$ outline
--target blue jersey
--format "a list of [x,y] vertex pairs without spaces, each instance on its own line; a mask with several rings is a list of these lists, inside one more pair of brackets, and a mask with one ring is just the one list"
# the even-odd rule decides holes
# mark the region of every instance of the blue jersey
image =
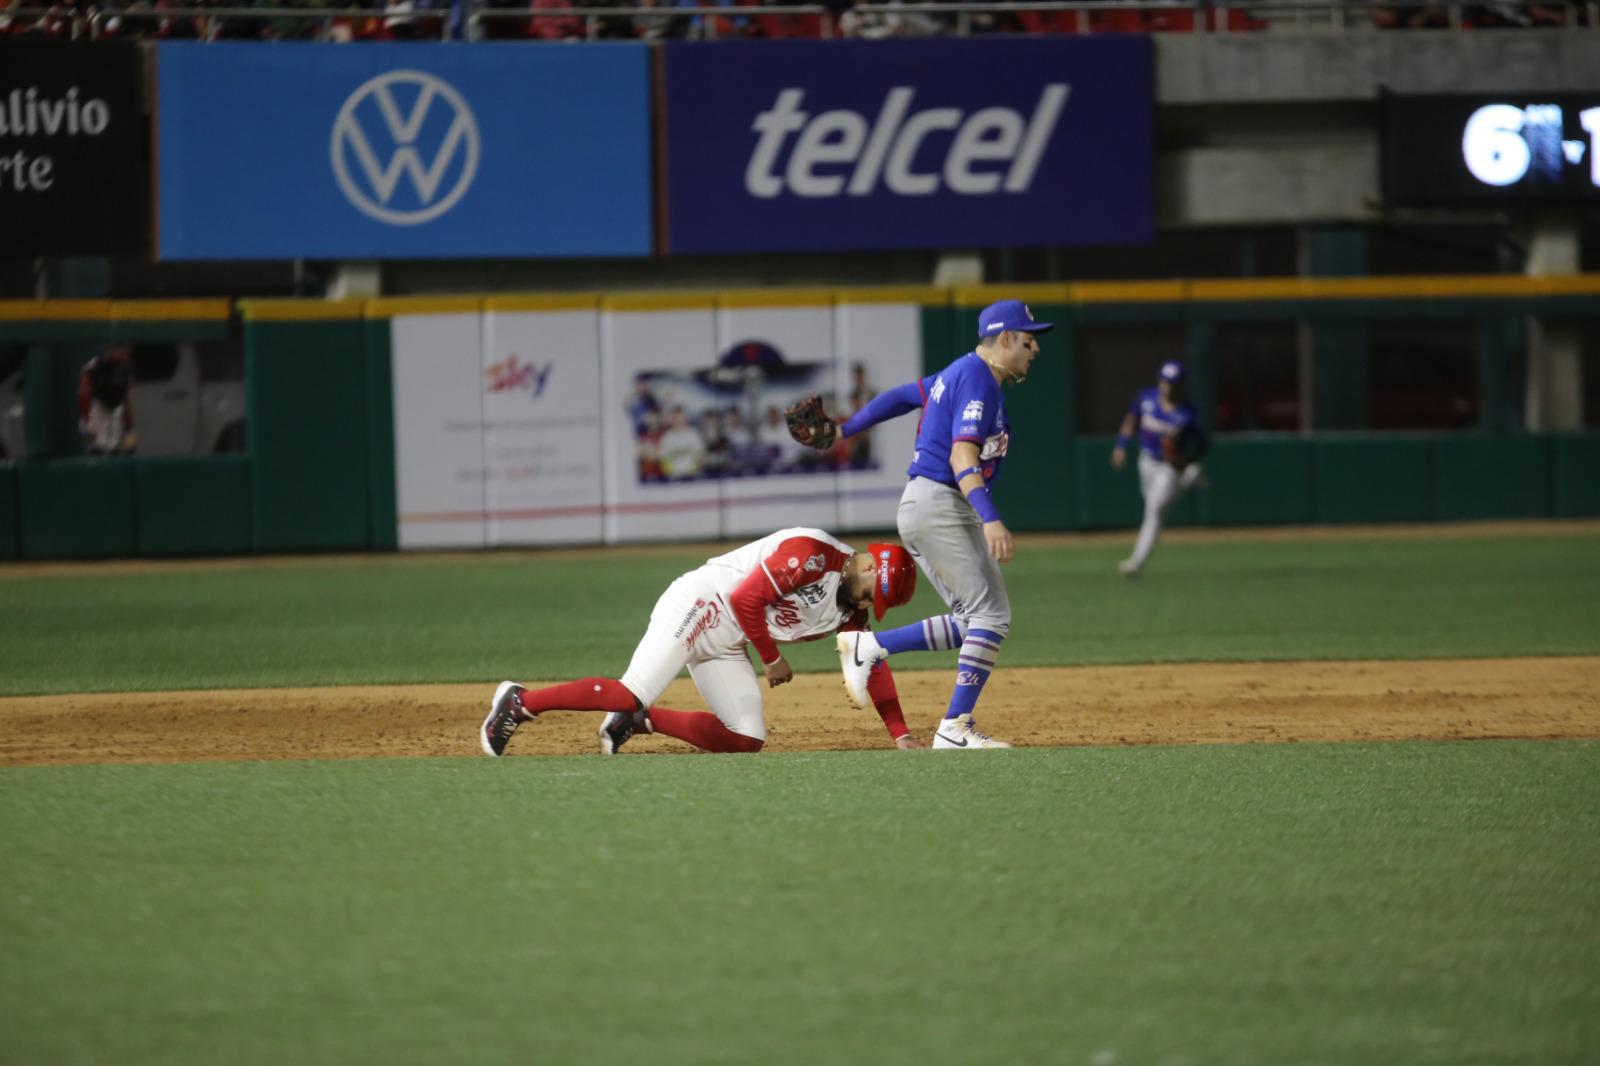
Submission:
[[924,404],[908,474],[955,487],[956,479],[950,465],[951,448],[956,441],[970,441],[979,447],[979,464],[986,484],[993,482],[1009,447],[1009,424],[1001,389],[987,364],[975,353],[968,353],[948,365],[944,370],[919,382]]
[[1144,453],[1156,459],[1163,459],[1162,441],[1170,436],[1178,443],[1190,438],[1200,441],[1205,440],[1198,426],[1194,408],[1188,404],[1178,404],[1169,410],[1163,410],[1158,387],[1152,387],[1137,392],[1128,412],[1136,419],[1139,446]]

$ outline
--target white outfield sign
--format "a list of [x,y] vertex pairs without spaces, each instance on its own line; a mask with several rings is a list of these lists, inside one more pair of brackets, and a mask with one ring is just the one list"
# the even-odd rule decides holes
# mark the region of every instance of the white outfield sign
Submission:
[[402,315],[393,319],[392,336],[399,543],[402,548],[506,546],[596,542],[601,537],[601,487],[599,366],[594,312],[517,313]]
[[400,315],[392,327],[399,544],[403,549],[753,537],[787,525],[815,525],[836,530],[892,528],[917,421],[911,415],[879,427],[824,456],[791,441],[781,408],[810,393],[821,393],[830,411],[847,415],[877,391],[921,376],[921,310],[914,304],[821,304],[810,306],[714,308],[704,304],[669,310],[611,311],[578,310]]

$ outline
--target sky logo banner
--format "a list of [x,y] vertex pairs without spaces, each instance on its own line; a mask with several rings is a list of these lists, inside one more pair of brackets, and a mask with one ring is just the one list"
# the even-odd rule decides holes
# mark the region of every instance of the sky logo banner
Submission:
[[158,255],[164,259],[436,258],[648,255],[651,250],[651,189],[648,49],[634,44],[575,45],[537,50],[514,44],[396,44],[379,49],[313,44],[280,45],[164,43],[157,46]]
[[1136,243],[1153,235],[1152,62],[1148,38],[1008,39],[668,43],[664,52],[665,251],[681,253]]

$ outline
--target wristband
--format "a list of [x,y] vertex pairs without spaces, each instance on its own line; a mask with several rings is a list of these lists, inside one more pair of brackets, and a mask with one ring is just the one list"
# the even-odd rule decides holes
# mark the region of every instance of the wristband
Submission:
[[974,466],[967,468],[956,473],[955,477],[958,487],[961,480],[967,476],[972,474],[976,474],[982,477],[982,468],[974,464]]
[[991,498],[989,487],[985,486],[973,490],[967,494],[966,498],[982,521],[986,523],[1000,521],[1000,517]]
[[1116,447],[1120,449],[1126,450],[1130,443],[1130,437],[1123,435],[1119,435],[1116,440]]

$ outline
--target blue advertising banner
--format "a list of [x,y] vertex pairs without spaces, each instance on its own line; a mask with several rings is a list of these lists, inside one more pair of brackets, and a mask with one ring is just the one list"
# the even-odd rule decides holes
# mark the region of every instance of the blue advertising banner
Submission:
[[1144,36],[1088,38],[1024,38],[837,41],[669,42],[664,49],[665,250],[677,253],[1134,243],[1151,240],[1153,225],[1151,44]]
[[414,258],[645,255],[651,252],[651,180],[648,46],[629,43],[563,45],[392,43],[377,47],[326,44],[164,43],[157,46],[158,258],[168,259]]

